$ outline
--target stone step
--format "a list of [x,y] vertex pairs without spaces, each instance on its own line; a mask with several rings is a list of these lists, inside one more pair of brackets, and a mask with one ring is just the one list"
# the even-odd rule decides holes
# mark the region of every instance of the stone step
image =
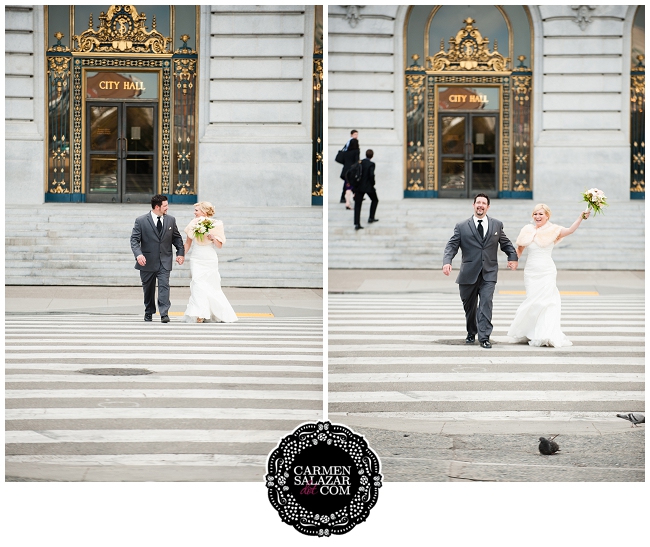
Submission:
[[[134,219],[149,210],[145,205],[44,204],[35,207],[7,206],[5,221],[5,280],[6,284],[49,285],[102,285],[139,286],[139,275],[133,267],[134,261],[129,241]],[[221,276],[224,286],[322,288],[322,259],[323,221],[321,208],[272,207],[268,208],[234,208],[216,215],[225,222],[228,241],[225,249],[219,251]],[[173,206],[169,209],[180,225],[193,218],[193,206]],[[190,271],[188,264],[174,269],[172,276],[174,283],[189,285]],[[36,221],[26,228],[25,220],[36,217]]]
[[[330,203],[328,214],[328,263],[330,268],[406,269],[417,268],[440,269],[444,251],[456,223],[472,215],[471,200],[405,200],[391,202],[380,201],[377,215],[380,220],[376,225],[368,225],[363,215],[361,221],[365,228],[361,231],[354,231],[352,213],[337,203]],[[552,255],[559,269],[595,270],[627,269],[644,270],[645,264],[644,202],[630,201],[609,206],[605,215],[593,216],[574,234],[559,244]],[[536,202],[513,200],[493,200],[490,213],[504,223],[506,232],[513,241],[528,220]],[[578,200],[572,203],[551,204],[552,222],[567,226],[572,224],[583,206]],[[457,268],[461,257],[457,255],[453,263]],[[505,265],[505,255],[499,252],[500,260]],[[525,266],[526,254],[523,255],[520,267]],[[364,204],[364,209],[366,213],[369,202]]]

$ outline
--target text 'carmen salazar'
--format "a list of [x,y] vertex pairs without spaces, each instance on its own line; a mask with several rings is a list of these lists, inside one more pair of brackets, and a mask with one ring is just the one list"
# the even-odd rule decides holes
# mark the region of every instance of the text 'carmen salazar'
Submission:
[[326,495],[350,495],[350,482],[351,466],[294,466],[294,485],[297,486],[305,485],[300,494],[313,494],[320,493]]

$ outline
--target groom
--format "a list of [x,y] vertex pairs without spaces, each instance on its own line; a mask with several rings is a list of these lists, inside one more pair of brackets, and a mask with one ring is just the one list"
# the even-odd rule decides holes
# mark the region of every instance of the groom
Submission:
[[168,207],[168,198],[163,195],[154,195],[151,200],[152,211],[137,218],[130,239],[132,250],[136,260],[135,268],[139,270],[143,287],[145,308],[144,321],[152,322],[152,316],[156,311],[155,290],[158,279],[158,307],[161,317],[161,322],[166,324],[170,321],[168,312],[171,305],[169,294],[169,279],[172,268],[172,260],[173,256],[172,245],[176,248],[176,262],[181,266],[184,261],[184,250],[183,241],[176,224],[174,217],[166,214]]
[[492,347],[489,339],[493,328],[491,321],[492,315],[492,301],[496,283],[498,269],[497,256],[499,245],[508,258],[508,268],[514,270],[518,265],[518,258],[515,248],[503,231],[503,222],[486,216],[491,202],[487,195],[480,193],[475,196],[473,206],[475,215],[455,225],[454,233],[445,248],[443,262],[443,273],[448,276],[452,269],[451,263],[460,248],[462,255],[462,261],[456,282],[459,286],[460,296],[465,310],[467,331],[466,344],[473,344],[478,333],[481,348],[488,349]]

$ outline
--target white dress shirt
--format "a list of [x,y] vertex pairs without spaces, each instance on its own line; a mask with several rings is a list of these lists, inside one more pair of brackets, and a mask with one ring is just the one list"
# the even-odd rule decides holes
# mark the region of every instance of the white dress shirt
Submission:
[[[152,209],[151,213],[152,219],[155,227],[157,228],[158,215],[155,214]],[[162,222],[164,225],[164,215],[160,215],[161,224]]]
[[489,217],[485,216],[481,219],[477,218],[474,214],[473,217],[474,223],[478,232],[478,228],[479,224],[478,221],[481,220],[482,222],[484,237],[484,239],[487,234],[488,230],[488,218]]

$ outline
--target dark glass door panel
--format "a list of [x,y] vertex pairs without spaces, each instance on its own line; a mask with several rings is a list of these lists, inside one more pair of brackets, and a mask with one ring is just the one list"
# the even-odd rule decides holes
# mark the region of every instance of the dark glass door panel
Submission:
[[466,178],[465,160],[461,159],[443,159],[440,180],[440,189],[446,191],[464,191]]
[[446,116],[441,116],[441,151],[443,155],[457,154],[462,155],[464,152],[464,147],[466,140],[466,118],[463,116],[456,116],[452,117]]
[[496,159],[476,159],[472,161],[471,171],[472,173],[472,189],[475,194],[480,192],[487,193],[496,189],[497,176],[496,169]]
[[154,182],[154,161],[153,157],[143,157],[141,158],[127,158],[126,162],[125,185],[125,194],[144,194],[151,195]]
[[473,155],[492,155],[496,154],[496,116],[472,116],[472,133]]
[[127,106],[126,111],[126,136],[128,143],[128,152],[153,152],[155,149],[154,106],[149,106],[145,107],[139,106]]
[[89,148],[93,151],[111,151],[117,154],[117,142],[119,130],[119,117],[118,106],[91,106],[89,109],[89,119],[90,129]]
[[116,156],[107,156],[93,155],[90,159],[88,186],[88,190],[90,194],[94,194],[109,195],[113,197],[118,196],[118,162]]
[[86,196],[88,201],[111,202],[148,202],[157,189],[157,153],[158,149],[157,104],[135,104],[127,102],[104,104],[87,102],[88,128],[88,142],[86,158],[87,189]]
[[439,116],[439,197],[466,198],[481,192],[493,197],[498,195],[498,118],[496,114],[492,115],[469,112],[455,112],[453,116],[444,113]]

